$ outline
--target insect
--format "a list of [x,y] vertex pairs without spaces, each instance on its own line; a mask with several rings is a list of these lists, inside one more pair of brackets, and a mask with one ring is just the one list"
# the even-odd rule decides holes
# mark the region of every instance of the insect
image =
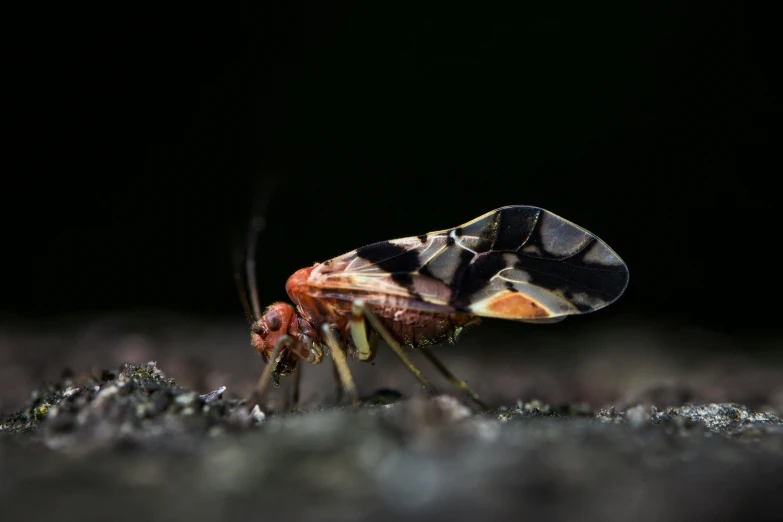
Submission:
[[[544,209],[531,206],[507,206],[486,213],[458,227],[372,244],[294,272],[285,285],[292,303],[275,302],[261,312],[255,284],[255,242],[260,226],[251,231],[246,262],[247,278],[251,294],[250,304],[236,276],[252,331],[251,342],[266,364],[257,387],[258,401],[272,378],[277,385],[281,376],[293,374],[302,363],[320,364],[329,351],[340,387],[358,405],[358,394],[346,359],[372,360],[376,349],[368,333],[376,332],[429,393],[438,393],[427,378],[413,364],[403,347],[416,347],[455,386],[483,408],[487,408],[475,391],[455,376],[431,353],[429,346],[457,339],[462,331],[484,317],[535,323],[557,322],[571,315],[584,314],[603,308],[622,296],[630,278],[626,264],[607,244],[588,231]],[[299,396],[297,378],[295,398]]]

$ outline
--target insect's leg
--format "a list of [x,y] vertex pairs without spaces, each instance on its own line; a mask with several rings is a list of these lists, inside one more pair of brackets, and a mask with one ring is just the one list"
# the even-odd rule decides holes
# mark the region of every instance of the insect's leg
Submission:
[[277,359],[281,350],[285,346],[287,346],[293,342],[293,338],[287,335],[283,335],[278,340],[269,359],[269,361],[265,367],[258,381],[255,392],[254,402],[260,406],[261,400],[267,388],[273,371],[277,363]]
[[[373,328],[400,359],[414,376],[418,379],[421,384],[430,395],[437,395],[437,390],[422,373],[418,370],[399,344],[391,335],[376,316],[368,309],[363,300],[354,300],[352,308],[352,315],[355,317],[366,317]],[[367,343],[366,337],[364,342]]]
[[304,361],[300,361],[295,371],[294,380],[294,384],[292,396],[292,401],[289,410],[294,410],[298,407],[300,396],[301,380],[301,376],[303,369],[304,365]]
[[343,395],[343,386],[341,378],[336,364],[332,364],[332,371],[336,386],[336,403],[338,404],[342,401]]
[[358,393],[351,374],[347,364],[345,351],[342,348],[331,327],[327,323],[323,327],[324,337],[327,345],[331,351],[333,360],[342,383],[345,390],[351,397],[354,408],[359,405],[359,400]]
[[427,347],[422,347],[421,350],[423,354],[441,373],[452,385],[459,389],[464,393],[484,410],[490,410],[491,408],[479,398],[478,394],[469,387],[465,381],[459,379],[449,370],[443,364]]
[[373,351],[369,343],[364,314],[364,310],[357,307],[355,303],[352,308],[352,315],[350,319],[350,331],[351,337],[357,349],[357,356],[360,361],[367,361],[372,357]]
[[291,410],[295,410],[299,404],[302,374],[305,362],[312,364],[316,364],[320,363],[323,356],[323,351],[321,347],[314,343],[309,350],[300,344],[292,344],[289,349],[300,358],[300,360],[294,372],[294,384],[291,403],[287,409]]

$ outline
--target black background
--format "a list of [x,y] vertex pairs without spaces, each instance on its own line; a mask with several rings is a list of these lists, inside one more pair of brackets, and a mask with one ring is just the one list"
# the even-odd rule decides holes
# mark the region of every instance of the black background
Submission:
[[249,2],[242,4],[193,3],[185,5],[82,7],[71,4],[19,8],[5,17],[8,56],[4,68],[7,110],[3,186],[3,284],[0,307],[6,313],[40,317],[141,308],[164,308],[204,314],[242,317],[232,277],[231,240],[243,231],[259,177],[274,174],[280,179],[267,214],[269,226],[260,239],[259,284],[263,303],[285,298],[284,281],[296,269],[372,242],[455,226],[492,209],[509,204],[539,205],[587,228],[609,243],[630,266],[631,280],[625,296],[601,314],[631,314],[670,319],[744,335],[777,332],[780,266],[776,179],[781,171],[779,12],[757,4],[628,3],[520,6],[514,9],[480,6],[442,8],[322,4],[297,11]]

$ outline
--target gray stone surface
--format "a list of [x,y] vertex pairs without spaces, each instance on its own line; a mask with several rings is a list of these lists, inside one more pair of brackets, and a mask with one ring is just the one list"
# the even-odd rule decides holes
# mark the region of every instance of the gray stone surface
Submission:
[[[379,354],[377,365],[357,367],[357,380],[367,399],[358,410],[336,404],[329,370],[306,368],[302,411],[283,413],[287,383],[270,393],[267,411],[255,411],[242,401],[258,372],[243,326],[174,321],[103,322],[77,326],[49,325],[50,330],[6,327],[0,345],[4,372],[18,368],[12,379],[2,381],[3,421],[0,431],[0,493],[4,520],[375,520],[597,520],[605,521],[780,520],[783,488],[783,424],[780,417],[783,371],[776,354],[739,357],[730,342],[701,332],[675,330],[669,338],[639,322],[572,330],[524,330],[518,339],[503,326],[475,331],[463,346],[445,347],[437,353],[498,409],[480,413],[437,380],[446,395],[427,399],[393,359]],[[64,366],[74,370],[62,378]]]

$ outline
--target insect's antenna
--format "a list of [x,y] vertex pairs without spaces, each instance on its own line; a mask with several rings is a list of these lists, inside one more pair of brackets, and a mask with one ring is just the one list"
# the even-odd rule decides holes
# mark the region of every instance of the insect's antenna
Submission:
[[233,255],[234,278],[242,305],[247,319],[250,325],[254,324],[255,319],[249,303],[247,293],[242,276],[242,262],[243,264],[242,254],[239,249],[235,247],[232,251]]
[[[247,283],[250,295],[250,307],[246,308],[257,321],[262,317],[256,277],[256,254],[259,235],[266,225],[265,214],[273,191],[277,183],[277,176],[272,176],[261,179],[257,189],[249,226],[246,247],[246,273]],[[247,302],[247,296],[244,301]]]

